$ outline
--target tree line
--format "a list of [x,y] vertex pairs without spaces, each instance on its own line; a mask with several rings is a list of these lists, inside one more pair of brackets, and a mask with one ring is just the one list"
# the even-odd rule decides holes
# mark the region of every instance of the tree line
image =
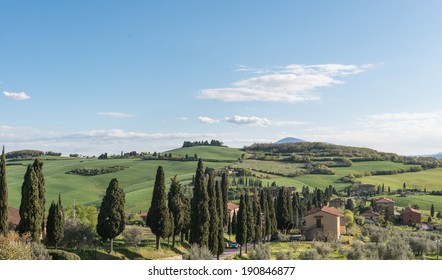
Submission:
[[204,141],[196,141],[192,142],[190,141],[184,141],[183,144],[182,148],[198,146],[224,146],[223,142],[216,140],[212,139],[210,142],[206,140]]

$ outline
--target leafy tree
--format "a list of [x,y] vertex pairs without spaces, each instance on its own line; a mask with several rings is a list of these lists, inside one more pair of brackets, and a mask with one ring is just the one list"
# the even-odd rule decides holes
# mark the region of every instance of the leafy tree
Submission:
[[352,199],[350,197],[349,200],[348,198],[345,206],[345,209],[352,211],[356,210],[355,209],[354,203]]
[[137,246],[141,241],[143,236],[143,232],[140,226],[127,226],[124,231],[123,234],[125,242],[125,243],[129,244],[133,246]]
[[110,240],[110,253],[114,252],[113,251],[113,239],[123,232],[125,228],[125,214],[124,209],[125,199],[125,195],[124,191],[120,188],[118,180],[115,178],[110,181],[110,182],[105,195],[103,198],[98,216],[97,231],[98,235],[102,237],[105,240]]
[[196,172],[194,189],[192,201],[191,219],[190,238],[190,244],[197,244],[201,247],[207,247],[209,239],[209,223],[210,219],[209,206],[209,199],[207,191],[207,187],[205,183],[204,172],[202,160],[200,159],[198,162],[198,166]]
[[59,199],[57,205],[53,200],[50,207],[48,215],[46,229],[47,234],[46,236],[48,244],[57,248],[58,245],[62,242],[64,235],[64,218],[63,211],[61,203],[61,197],[59,194]]
[[181,190],[182,186],[176,178],[176,175],[172,180],[168,195],[168,205],[170,213],[173,215],[173,224],[172,243],[172,247],[176,246],[175,245],[175,236],[181,233],[184,229],[185,215],[184,199],[184,195]]
[[242,256],[242,246],[247,243],[248,239],[247,216],[247,208],[246,204],[245,197],[242,193],[240,199],[240,207],[238,211],[237,217],[236,234],[236,241],[241,245],[240,248],[240,256]]
[[20,220],[19,224],[17,227],[18,232],[22,235],[28,233],[29,233],[32,240],[38,242],[41,237],[42,228],[41,226],[43,222],[42,217],[42,212],[41,205],[39,199],[38,178],[34,168],[29,164],[27,170],[25,174],[21,192],[22,194],[21,199],[20,210],[19,208]]
[[159,166],[157,170],[156,176],[150,209],[149,208],[147,219],[147,224],[150,228],[152,232],[156,237],[156,250],[160,250],[160,237],[164,239],[168,237],[170,233],[171,227],[170,221],[170,216],[167,204],[167,198],[165,190],[165,185],[164,172],[162,166]]
[[63,247],[82,249],[81,250],[92,247],[95,237],[94,228],[88,223],[83,222],[77,219],[71,218],[67,218],[65,221],[63,244]]
[[5,151],[5,147],[3,146],[2,154],[0,160],[0,235],[7,235],[9,230],[8,223],[8,192],[6,176],[6,164]]

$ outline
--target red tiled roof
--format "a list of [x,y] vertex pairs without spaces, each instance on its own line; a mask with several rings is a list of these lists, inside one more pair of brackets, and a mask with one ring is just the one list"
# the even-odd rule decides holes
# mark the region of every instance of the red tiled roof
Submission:
[[374,201],[377,203],[395,203],[394,200],[390,199],[391,198],[387,198],[383,197],[385,198],[380,198]]
[[228,202],[227,204],[227,208],[229,211],[233,211],[237,209],[239,209],[239,205],[232,203]]
[[324,206],[323,207],[312,209],[312,210],[308,212],[307,216],[310,215],[320,212],[324,212],[335,216],[341,216],[341,213],[336,208]]
[[142,212],[140,212],[139,215],[142,219],[143,218],[147,217],[148,212],[146,211]]
[[369,211],[370,212],[365,212],[360,215],[363,217],[376,217],[381,215],[375,212]]
[[408,207],[406,208],[401,212],[403,213],[407,213],[411,212],[421,214],[420,210]]
[[19,209],[12,207],[8,207],[8,220],[9,224],[13,227],[15,227],[19,224],[20,220],[20,218]]

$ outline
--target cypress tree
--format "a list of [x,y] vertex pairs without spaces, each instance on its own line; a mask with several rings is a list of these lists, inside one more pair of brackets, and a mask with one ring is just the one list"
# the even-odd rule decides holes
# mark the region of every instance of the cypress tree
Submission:
[[234,211],[232,216],[231,225],[231,233],[234,235],[236,235],[237,221],[237,213],[238,212]]
[[262,222],[261,209],[257,194],[256,195],[256,190],[255,188],[253,194],[252,198],[252,202],[254,217],[255,232],[254,235],[254,248],[255,248],[257,244],[261,243],[262,239]]
[[431,207],[430,214],[433,219],[434,217],[435,212],[434,205],[435,204],[432,204]]
[[349,200],[348,198],[345,206],[345,209],[347,209],[351,211],[354,211],[355,209],[354,203],[352,199],[350,197]]
[[192,202],[191,218],[190,239],[190,244],[197,244],[202,247],[208,247],[209,227],[210,215],[208,207],[209,201],[206,184],[205,184],[203,164],[201,159],[199,159],[198,166],[196,171],[194,191]]
[[8,233],[9,228],[8,225],[8,193],[6,177],[6,163],[5,152],[5,148],[3,145],[2,154],[0,160],[0,235],[2,235],[6,236]]
[[241,245],[240,248],[240,256],[242,256],[242,246],[247,243],[248,238],[247,233],[248,233],[247,224],[247,208],[245,198],[243,194],[241,194],[240,201],[240,207],[238,211],[237,217],[236,230],[236,241]]
[[168,204],[169,210],[173,218],[173,222],[172,243],[172,249],[175,245],[175,236],[181,233],[184,229],[185,215],[184,196],[181,190],[181,184],[177,181],[176,176],[172,180],[168,195]]
[[291,223],[289,211],[287,203],[287,193],[284,187],[279,190],[279,191],[277,199],[276,216],[277,214],[277,228],[282,231],[287,231],[290,221]]
[[270,228],[271,224],[270,220],[268,203],[267,192],[268,191],[262,190],[260,192],[260,204],[261,210],[264,214],[264,226],[262,230],[263,231],[262,235],[266,241],[267,241],[270,234]]
[[24,181],[22,185],[21,195],[21,202],[19,212],[20,216],[20,220],[19,224],[17,228],[18,232],[22,235],[26,233],[29,233],[32,240],[36,242],[40,241],[42,230],[42,214],[41,204],[39,200],[38,179],[37,175],[34,169],[30,164],[28,167],[24,177]]
[[38,185],[38,199],[40,204],[41,214],[42,228],[42,232],[44,229],[45,209],[46,198],[45,200],[45,180],[43,172],[43,163],[39,158],[35,159],[33,164],[33,168],[37,177]]
[[60,244],[63,239],[64,235],[64,217],[63,210],[61,202],[61,197],[59,194],[59,198],[57,204],[53,201],[52,202],[49,211],[47,219],[46,228],[47,235],[46,236],[47,241],[50,246],[55,246],[56,248]]
[[229,236],[229,240],[230,238],[230,237],[232,234],[232,223],[230,217],[228,220],[227,228],[227,232]]
[[225,171],[222,175],[221,183],[222,197],[223,215],[224,216],[223,221],[223,225],[227,225],[228,223],[229,216],[227,207],[228,199],[228,175]]
[[217,196],[217,204],[218,218],[219,216],[218,222],[219,220],[218,229],[218,243],[217,258],[219,261],[219,257],[224,251],[225,244],[224,243],[224,218],[226,217],[224,213],[224,206],[226,206],[224,203],[224,198],[222,188],[216,180],[215,187],[215,188]]
[[270,228],[270,235],[275,234],[277,231],[277,222],[276,213],[274,205],[274,201],[273,194],[270,188],[267,191],[268,204],[269,212],[270,225],[269,230]]
[[189,235],[191,215],[191,205],[190,201],[187,197],[183,196],[182,198],[182,202],[183,208],[182,206],[183,218],[183,223],[181,233],[181,243],[183,243],[185,236],[187,241],[189,240]]
[[219,242],[218,241],[218,230],[219,218],[217,208],[217,199],[216,194],[215,187],[213,183],[213,177],[210,173],[207,186],[208,187],[209,203],[210,222],[209,227],[209,233],[208,246],[213,255],[217,254]]
[[125,194],[123,190],[119,186],[119,181],[115,178],[110,181],[110,182],[105,195],[102,200],[98,216],[97,231],[98,235],[102,237],[105,240],[110,240],[110,253],[114,252],[113,251],[113,239],[123,232],[125,228],[125,214],[124,210],[125,198]]
[[147,218],[148,224],[152,232],[156,237],[156,250],[160,250],[160,237],[164,239],[168,237],[171,229],[169,212],[167,204],[167,199],[165,189],[165,185],[164,172],[162,166],[159,166],[157,170],[153,193],[152,198],[151,205],[149,209]]
[[253,240],[255,239],[255,220],[254,216],[252,202],[248,192],[245,195],[245,201],[247,209],[246,208],[247,216],[247,230],[246,249],[246,254],[248,251],[248,243]]

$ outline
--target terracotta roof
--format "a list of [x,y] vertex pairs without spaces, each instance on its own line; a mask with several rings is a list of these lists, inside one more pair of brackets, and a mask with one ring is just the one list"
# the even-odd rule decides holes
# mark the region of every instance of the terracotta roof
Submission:
[[365,217],[375,217],[380,216],[380,214],[375,212],[369,211],[370,212],[365,212],[360,215],[360,216]]
[[148,212],[146,211],[142,211],[144,212],[140,212],[138,215],[142,218],[143,218],[147,217]]
[[239,209],[239,205],[232,203],[228,202],[227,204],[227,208],[229,211],[233,211],[234,210]]
[[390,199],[391,198],[387,198],[383,197],[385,198],[380,198],[375,200],[376,203],[395,203],[394,200]]
[[8,221],[10,226],[15,227],[19,224],[20,220],[19,209],[12,207],[8,207]]
[[320,212],[324,212],[335,216],[341,216],[341,213],[336,208],[324,206],[323,207],[312,209],[312,210],[308,212],[307,216],[310,215]]
[[406,208],[401,212],[403,213],[407,213],[411,212],[421,214],[420,210],[408,207]]

